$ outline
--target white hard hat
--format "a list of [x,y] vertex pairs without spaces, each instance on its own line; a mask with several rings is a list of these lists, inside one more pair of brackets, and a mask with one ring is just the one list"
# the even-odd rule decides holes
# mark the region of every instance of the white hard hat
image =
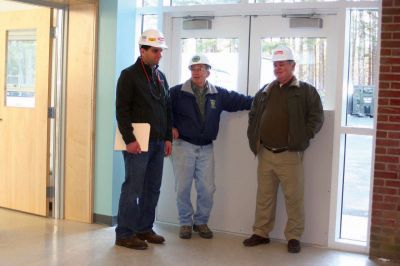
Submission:
[[195,54],[197,55],[192,56],[189,62],[189,68],[190,70],[192,65],[202,64],[207,65],[210,69],[211,67],[211,66],[208,59],[205,55],[199,54]]
[[294,60],[293,54],[291,49],[289,47],[285,46],[280,46],[273,50],[272,61],[274,62],[279,61],[283,61]]
[[138,43],[140,45],[144,45],[161,48],[168,48],[165,43],[165,39],[162,33],[157,30],[154,29],[150,29],[143,32]]

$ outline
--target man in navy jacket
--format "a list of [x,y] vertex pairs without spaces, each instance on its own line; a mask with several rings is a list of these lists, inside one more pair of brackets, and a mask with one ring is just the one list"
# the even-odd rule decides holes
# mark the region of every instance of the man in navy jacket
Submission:
[[[252,98],[214,85],[207,81],[211,66],[207,58],[203,55],[195,55],[190,60],[189,67],[191,74],[191,79],[170,89],[170,95],[172,104],[173,122],[172,132],[174,140],[172,157],[173,167],[177,183],[177,204],[179,216],[180,228],[179,236],[184,239],[191,239],[192,229],[204,238],[212,238],[213,234],[207,225],[213,203],[213,196],[215,189],[213,142],[218,135],[220,116],[223,111],[232,112],[251,109]],[[195,213],[192,205],[190,196],[193,180],[195,180],[197,195],[197,207]]]

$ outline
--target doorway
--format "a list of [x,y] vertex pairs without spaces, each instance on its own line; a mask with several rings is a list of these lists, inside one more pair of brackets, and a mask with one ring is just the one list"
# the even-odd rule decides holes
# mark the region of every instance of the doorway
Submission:
[[53,10],[49,8],[13,3],[14,10],[6,10],[0,13],[0,29],[1,33],[0,46],[0,54],[5,55],[4,62],[0,67],[0,83],[3,87],[0,91],[0,147],[0,206],[21,211],[43,216],[49,215],[47,192],[50,179],[50,120],[48,116],[48,109],[51,102],[52,38],[49,33],[53,23]]

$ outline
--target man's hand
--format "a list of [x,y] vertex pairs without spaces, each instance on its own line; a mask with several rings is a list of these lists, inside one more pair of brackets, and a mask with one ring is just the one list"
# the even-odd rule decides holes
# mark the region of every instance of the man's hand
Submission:
[[165,152],[165,156],[167,156],[171,155],[172,149],[172,145],[171,141],[165,141],[165,146],[164,150]]
[[176,127],[175,129],[173,126],[172,131],[173,140],[174,139],[178,139],[179,137],[179,133]]
[[132,142],[126,145],[126,151],[129,153],[135,154],[139,154],[141,153],[141,149],[139,143],[137,141],[133,141],[135,142]]

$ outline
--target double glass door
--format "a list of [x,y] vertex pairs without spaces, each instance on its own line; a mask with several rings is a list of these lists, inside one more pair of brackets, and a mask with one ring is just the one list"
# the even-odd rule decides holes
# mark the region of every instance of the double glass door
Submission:
[[[307,81],[317,87],[323,100],[325,109],[332,109],[334,96],[332,89],[336,87],[336,69],[335,69],[337,54],[335,43],[337,32],[329,29],[333,27],[335,15],[323,16],[323,28],[291,28],[289,24],[291,19],[280,16],[252,16],[234,16],[210,18],[211,24],[211,29],[184,30],[185,18],[173,18],[172,43],[172,57],[176,63],[172,78],[172,84],[182,82],[191,76],[187,66],[191,56],[196,53],[201,53],[207,55],[212,65],[209,81],[228,89],[237,91],[245,94],[254,95],[262,85],[268,83],[274,79],[271,57],[272,50],[280,44],[286,44],[294,50],[297,65],[295,74],[299,79]],[[332,43],[329,47],[329,53],[327,53],[328,43]]]

